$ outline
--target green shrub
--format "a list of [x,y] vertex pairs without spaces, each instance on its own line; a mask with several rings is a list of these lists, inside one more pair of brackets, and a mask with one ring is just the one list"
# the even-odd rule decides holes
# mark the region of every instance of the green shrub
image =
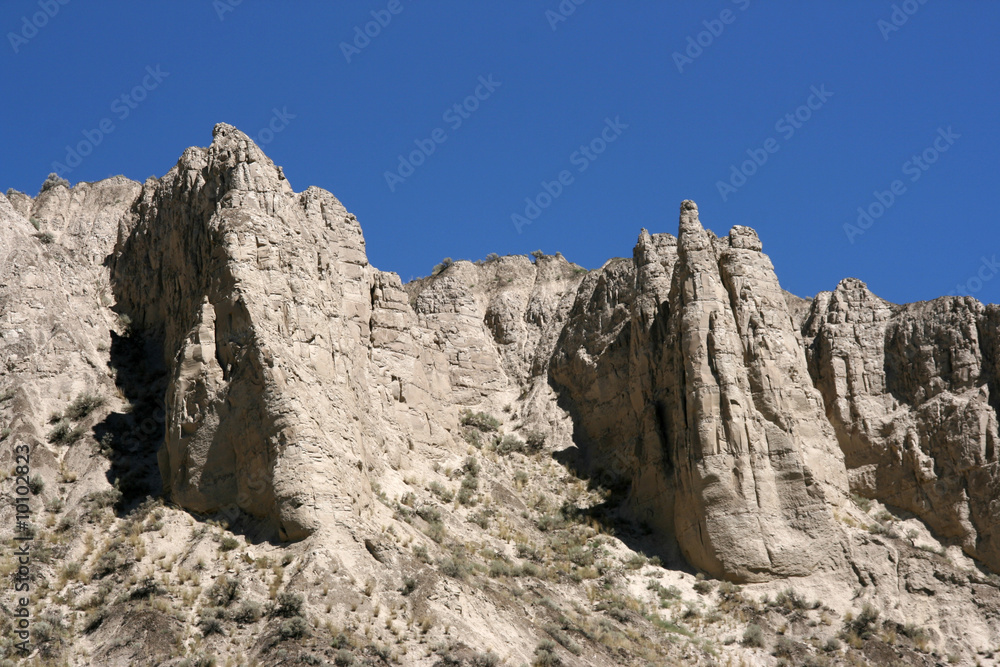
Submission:
[[491,252],[492,253],[488,253],[485,259],[487,263],[488,262],[494,261],[499,259],[499,255],[497,253]]
[[562,528],[565,524],[564,519],[560,516],[551,514],[547,514],[540,517],[536,522],[538,529],[544,532],[550,532]]
[[790,658],[794,655],[797,643],[790,638],[782,636],[777,641],[772,652],[773,656],[780,657]]
[[814,608],[819,604],[811,605],[800,595],[792,588],[787,588],[776,596],[775,601],[775,605],[791,610],[802,610]]
[[493,510],[486,508],[481,508],[481,509],[469,515],[468,521],[484,529],[488,528],[490,519],[493,514]]
[[55,238],[53,234],[47,231],[45,232],[41,232],[34,234],[34,237],[38,239],[41,244],[45,245],[51,244],[54,242]]
[[[635,553],[624,562],[625,567],[631,570],[636,570],[640,569],[647,564],[648,560],[644,554],[640,553]],[[699,575],[699,581],[704,577]]]
[[544,447],[546,439],[545,434],[540,431],[533,430],[525,433],[525,451],[528,453],[536,453],[541,451]]
[[868,639],[873,636],[876,622],[879,616],[879,610],[869,603],[865,603],[862,608],[861,612],[855,617],[845,623],[845,630],[856,633],[862,639]]
[[439,562],[439,568],[442,574],[456,579],[463,580],[469,575],[472,569],[471,564],[465,558],[458,556],[447,558]]
[[78,425],[74,427],[70,426],[69,422],[64,420],[59,422],[53,430],[48,434],[48,441],[53,444],[66,445],[71,445],[78,441],[84,435],[86,431],[85,427]]
[[432,481],[429,485],[428,488],[432,493],[444,502],[450,502],[454,499],[454,494],[440,483],[436,481]]
[[434,266],[431,276],[436,276],[438,275],[451,266],[454,263],[451,257],[445,257],[442,262]]
[[293,616],[283,621],[279,628],[279,633],[282,638],[287,639],[291,639],[303,637],[308,631],[308,625],[305,619],[301,616]]
[[470,427],[463,427],[462,431],[461,431],[463,439],[469,444],[478,449],[482,449],[483,443],[481,432],[478,429]]
[[68,189],[71,187],[69,182],[65,179],[61,177],[56,173],[50,173],[42,185],[39,194],[59,186],[65,187]]
[[50,623],[43,620],[39,620],[34,623],[31,628],[31,632],[35,643],[42,644],[55,639],[58,635],[57,629]]
[[507,434],[501,438],[497,439],[495,446],[497,453],[504,455],[516,452],[525,453],[525,443],[519,438],[511,434]]
[[126,569],[132,566],[135,560],[133,550],[123,538],[117,537],[111,543],[106,551],[98,558],[93,567],[92,574],[93,578],[102,578],[115,572]]
[[466,410],[461,415],[461,424],[464,426],[469,426],[484,432],[493,432],[498,430],[501,424],[499,420],[488,414],[481,412],[473,412]]
[[298,615],[301,611],[304,600],[301,594],[286,591],[278,594],[276,600],[276,604],[273,613],[274,615],[284,617],[293,617]]
[[36,496],[41,494],[45,487],[45,483],[42,477],[36,473],[30,477],[28,486],[32,494]]
[[221,538],[220,543],[220,550],[224,552],[233,550],[239,547],[240,543],[237,539],[228,535],[226,535]]
[[907,623],[901,628],[900,633],[916,642],[927,641],[929,637],[928,633],[922,628],[912,623]]
[[416,558],[424,563],[430,563],[431,559],[427,547],[421,544],[413,545],[413,552]]
[[72,420],[77,421],[85,418],[95,410],[105,404],[105,399],[99,395],[87,393],[82,393],[70,404],[65,413],[65,417]]
[[870,510],[872,505],[872,501],[859,495],[855,493],[851,493],[850,496],[852,500],[863,512],[868,513]]
[[498,656],[490,651],[483,653],[475,653],[469,660],[470,667],[496,667],[500,664]]
[[713,591],[715,586],[715,582],[707,580],[699,580],[695,582],[693,587],[696,592],[702,595],[708,594]]
[[154,577],[150,576],[140,580],[130,593],[130,599],[147,599],[158,595],[162,595],[164,591],[157,582]]
[[765,643],[763,631],[759,625],[755,624],[750,624],[744,631],[742,642],[744,646],[750,647],[761,648],[763,647]]
[[215,634],[224,634],[224,630],[222,622],[218,616],[216,609],[202,609],[202,615],[196,625],[205,637]]
[[825,643],[823,649],[827,652],[835,652],[840,650],[841,646],[841,642],[835,637],[830,637]]
[[558,667],[563,664],[556,654],[556,644],[551,640],[546,639],[540,642],[535,648],[534,655],[533,667]]
[[121,500],[122,496],[121,492],[115,487],[99,491],[91,492],[84,502],[94,508],[102,508],[114,506]]
[[516,571],[514,567],[508,562],[502,559],[498,558],[491,561],[488,569],[489,575],[492,578],[507,577],[514,576]]
[[458,497],[459,504],[468,505],[473,504],[474,500],[474,495],[478,488],[478,480],[473,474],[467,474],[463,479],[459,492]]
[[239,603],[231,612],[232,619],[238,623],[243,624],[253,623],[260,619],[262,615],[262,608],[260,604],[252,601],[244,600]]
[[229,578],[224,574],[217,578],[206,594],[208,599],[213,605],[221,607],[228,607],[231,603],[237,599],[239,591],[239,585],[237,580]]

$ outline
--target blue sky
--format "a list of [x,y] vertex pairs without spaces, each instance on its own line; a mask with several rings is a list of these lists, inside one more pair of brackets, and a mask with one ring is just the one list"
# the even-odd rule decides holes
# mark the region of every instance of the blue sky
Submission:
[[[443,256],[471,259],[543,249],[594,269],[612,256],[629,256],[640,229],[676,233],[679,201],[697,200],[704,224],[721,235],[736,223],[756,227],[786,289],[808,297],[852,275],[892,302],[914,301],[962,291],[989,303],[1000,301],[1000,236],[996,234],[1000,3],[944,0],[627,2],[560,0],[488,3],[381,0],[348,3],[211,0],[153,3],[69,0],[7,0],[0,15],[5,99],[0,140],[0,185],[35,193],[57,161],[73,183],[121,173],[138,180],[167,172],[188,145],[208,145],[215,122],[226,121],[257,137],[298,191],[315,184],[334,192],[362,222],[372,263],[409,279],[426,274]],[[88,155],[67,161],[67,148],[83,143]]]

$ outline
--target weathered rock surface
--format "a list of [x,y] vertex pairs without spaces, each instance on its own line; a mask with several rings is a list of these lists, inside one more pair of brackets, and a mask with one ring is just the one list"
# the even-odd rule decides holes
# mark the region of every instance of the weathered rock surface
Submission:
[[861,281],[847,278],[831,293],[821,293],[815,300],[804,332],[810,356],[810,369],[823,396],[845,458],[853,491],[918,515],[942,537],[961,545],[965,552],[997,571],[1000,567],[1000,467],[997,462],[998,344],[1000,333],[997,306],[985,306],[969,297],[944,297],[928,302],[896,306],[874,296]]
[[[396,609],[440,619],[441,637],[498,650],[511,665],[531,661],[539,627],[567,626],[569,616],[548,614],[482,579],[464,580],[460,564],[488,554],[491,573],[545,561],[549,579],[529,585],[542,600],[560,599],[579,610],[626,571],[608,570],[606,550],[645,549],[668,563],[771,591],[793,579],[841,612],[873,600],[895,624],[918,617],[941,650],[972,651],[1000,640],[998,581],[963,567],[974,562],[1000,572],[998,433],[1000,308],[958,297],[896,307],[851,278],[809,301],[784,292],[754,230],[737,225],[723,238],[703,228],[694,202],[682,202],[678,235],[641,231],[633,253],[589,272],[559,255],[462,261],[408,284],[368,263],[360,224],[332,194],[315,187],[296,193],[278,168],[244,133],[220,123],[208,148],[189,148],[166,176],[140,184],[121,177],[69,187],[48,184],[36,198],[12,191],[0,200],[0,440],[31,445],[33,467],[68,506],[58,525],[92,521],[93,494],[118,485],[127,508],[158,494],[197,517],[218,517],[235,525],[257,552],[298,554],[296,567],[264,583],[249,552],[218,567],[257,582],[246,590],[273,600],[278,586],[306,592],[308,608],[337,614],[345,629],[358,629],[354,609],[365,607],[393,638]],[[155,648],[166,656],[190,619],[128,606],[137,580],[113,574],[122,591],[86,650],[113,665],[136,660],[111,638],[118,628],[163,626]],[[564,520],[584,514],[646,528],[588,540],[535,545]],[[545,442],[540,456],[505,456],[489,429],[473,438],[461,419],[467,409],[499,416],[500,434]],[[186,567],[220,558],[176,513],[159,534],[165,550],[193,540],[173,557]],[[79,443],[52,438],[50,417],[87,392],[105,401],[77,422]],[[908,543],[855,507],[849,492],[877,500],[906,521]],[[590,664],[643,664],[668,653],[600,653],[592,642],[573,656]],[[103,563],[83,537],[59,547],[97,572]],[[255,656],[265,656],[277,640],[274,630],[246,638]],[[137,519],[125,514],[103,520],[134,542]],[[633,607],[616,602],[617,623],[645,623]],[[447,485],[461,477],[466,496],[453,500]],[[635,574],[623,589],[657,590]],[[670,658],[692,664],[701,659],[684,649]],[[416,656],[427,630],[406,640]],[[452,655],[471,661],[474,652],[463,644]],[[694,578],[674,570],[687,595]],[[3,448],[0,465],[14,466],[13,452]],[[0,517],[13,524],[13,503],[5,504]],[[607,630],[579,631],[584,644]],[[558,539],[578,539],[574,527]],[[895,658],[919,663],[913,652]]]
[[608,465],[632,482],[631,504],[646,520],[659,526],[666,540],[675,538],[684,557],[701,570],[742,581],[809,574],[821,569],[836,569],[844,563],[845,549],[831,510],[847,497],[846,473],[833,431],[825,419],[820,394],[812,387],[799,337],[772,268],[753,230],[736,226],[728,238],[718,239],[702,228],[694,202],[683,203],[679,237],[640,235],[633,262],[606,266],[582,294],[553,366],[553,376],[573,402],[590,448],[607,453],[597,465]]

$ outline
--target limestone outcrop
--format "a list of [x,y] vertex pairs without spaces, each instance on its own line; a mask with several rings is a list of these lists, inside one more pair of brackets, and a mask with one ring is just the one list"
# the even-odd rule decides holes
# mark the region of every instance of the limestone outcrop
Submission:
[[[330,646],[365,656],[366,664],[493,664],[486,648],[517,665],[560,653],[567,664],[714,664],[775,657],[735,639],[756,624],[791,661],[841,655],[826,639],[846,639],[843,656],[854,664],[888,654],[900,664],[935,664],[927,652],[985,656],[1000,640],[1000,570],[1000,385],[1000,307],[962,296],[904,305],[886,303],[853,278],[809,300],[784,292],[756,231],[737,224],[722,238],[703,226],[695,202],[682,202],[677,235],[641,230],[632,254],[589,271],[557,253],[447,263],[409,284],[369,264],[360,223],[333,194],[314,186],[297,193],[279,168],[242,131],[220,123],[209,147],[190,147],[164,176],[139,183],[120,177],[70,187],[50,178],[36,197],[10,190],[0,202],[0,466],[16,471],[14,445],[30,449],[46,608],[63,610],[45,622],[77,633],[66,664],[179,664],[206,646],[260,664],[352,664]],[[867,603],[882,611],[881,631],[832,620]],[[676,628],[701,612],[718,654]],[[0,520],[16,526],[12,489],[1,487]],[[793,584],[830,606],[810,606],[785,590]],[[243,607],[222,595],[228,577],[238,580]],[[734,587],[695,581],[695,573],[744,585],[753,598]],[[798,633],[810,638],[795,646],[779,642]],[[81,631],[71,613],[89,613]],[[122,644],[119,633],[149,638]],[[754,601],[781,592],[772,606]]]
[[[847,497],[846,470],[832,429],[824,418],[822,399],[811,383],[801,342],[770,263],[754,231],[739,226],[721,240],[702,228],[694,202],[683,202],[679,237],[640,235],[633,262],[605,267],[568,328],[552,375],[572,400],[591,447],[607,454],[601,458],[632,483],[630,501],[636,511],[658,525],[666,541],[675,539],[686,560],[709,573],[745,582],[777,576],[800,576],[824,569],[836,569],[845,563],[845,548],[831,511]],[[592,338],[605,330],[597,345]]]
[[997,461],[997,391],[998,310],[995,305],[985,306],[970,297],[944,297],[928,302],[896,306],[874,296],[860,280],[846,279],[831,293],[817,295],[804,330],[812,374],[822,394],[846,462],[854,492],[920,516],[940,536],[961,545],[966,552],[996,570],[1000,567],[1000,538],[998,534],[1000,471]]

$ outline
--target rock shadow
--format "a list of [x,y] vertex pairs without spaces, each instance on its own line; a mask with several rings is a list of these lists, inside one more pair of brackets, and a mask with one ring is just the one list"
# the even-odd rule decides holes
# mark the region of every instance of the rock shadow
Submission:
[[100,444],[101,453],[111,461],[106,479],[123,494],[115,508],[122,517],[148,498],[160,498],[163,494],[163,485],[157,461],[157,453],[164,440],[165,416],[163,401],[167,380],[162,343],[153,336],[131,329],[122,336],[111,330],[110,358],[109,365],[114,374],[116,386],[129,405],[124,411],[111,413],[93,428],[95,438]]

